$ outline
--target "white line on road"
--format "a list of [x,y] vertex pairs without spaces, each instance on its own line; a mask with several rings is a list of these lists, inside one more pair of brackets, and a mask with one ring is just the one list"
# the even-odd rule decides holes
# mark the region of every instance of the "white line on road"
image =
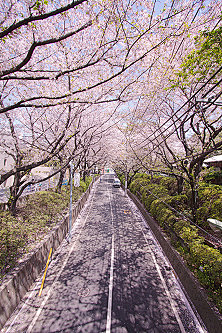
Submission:
[[83,225],[81,230],[71,248],[59,272],[50,288],[47,293],[37,312],[29,326],[26,332],[26,333],[30,333],[31,332],[43,309],[50,296],[53,289],[56,283],[61,275],[63,270],[67,263],[70,256],[73,251],[76,244],[86,223],[86,221],[91,210],[92,202],[93,204],[93,199],[95,191],[93,193],[93,197],[92,197],[90,206]]
[[107,315],[106,328],[106,333],[110,333],[111,332],[111,328],[112,310],[112,305],[113,287],[114,268],[114,258],[115,254],[114,249],[114,229],[113,220],[114,222],[113,215],[111,197],[111,195],[109,191],[108,190],[109,195],[111,212],[112,231],[112,238],[111,257],[110,276],[109,286],[108,303]]
[[21,313],[29,304],[29,300],[33,297],[34,293],[39,291],[41,284],[41,283],[44,273],[43,273],[40,280],[36,283],[34,288],[26,300],[22,307],[17,314],[6,331],[4,332],[7,333],[12,332],[11,330],[13,325],[16,321],[18,317]]
[[142,227],[140,221],[137,220],[145,240],[150,250],[151,255],[155,265],[156,269],[161,280],[163,286],[165,290],[167,296],[170,302],[171,306],[179,326],[182,333],[186,333],[185,329],[183,325],[177,310],[175,306],[174,302],[171,296],[168,288],[165,281],[158,264],[155,256],[150,246],[146,236]]

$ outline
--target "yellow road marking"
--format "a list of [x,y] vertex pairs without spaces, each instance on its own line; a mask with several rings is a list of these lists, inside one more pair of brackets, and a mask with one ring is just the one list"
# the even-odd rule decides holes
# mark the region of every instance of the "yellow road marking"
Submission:
[[52,251],[52,248],[51,248],[49,253],[48,260],[47,261],[45,270],[42,282],[39,293],[39,295],[40,297],[43,289],[43,288],[46,275],[46,274],[48,267]]

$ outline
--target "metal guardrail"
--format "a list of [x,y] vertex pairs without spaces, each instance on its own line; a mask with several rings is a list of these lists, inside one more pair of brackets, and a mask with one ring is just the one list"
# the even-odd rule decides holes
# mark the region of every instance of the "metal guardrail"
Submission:
[[4,189],[0,189],[0,203],[4,203],[8,202],[8,201],[10,194],[9,188],[2,188]]
[[[52,188],[56,187],[57,183],[57,182],[49,180],[47,180],[36,184],[30,185],[28,185],[21,195],[21,197],[23,197],[27,195],[35,193],[35,192],[47,190],[50,188]],[[2,188],[4,189],[0,189],[0,203],[7,203],[10,196],[10,192],[9,188]]]

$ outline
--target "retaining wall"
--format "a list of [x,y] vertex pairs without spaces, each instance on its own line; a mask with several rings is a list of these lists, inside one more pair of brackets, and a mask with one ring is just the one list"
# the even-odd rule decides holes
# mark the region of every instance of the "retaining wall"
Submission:
[[215,307],[208,300],[206,293],[195,278],[190,271],[183,262],[181,257],[171,245],[169,240],[165,237],[161,229],[155,220],[151,216],[137,197],[128,190],[127,191],[128,195],[134,202],[141,212],[155,236],[169,260],[181,283],[185,290],[185,292],[197,311],[206,327],[209,333],[217,333],[222,332],[222,317]]
[[[29,254],[26,260],[18,265],[13,271],[6,279],[0,287],[0,329],[1,329],[16,307],[20,301],[24,296],[39,275],[45,267],[49,252],[51,247],[54,252],[64,239],[68,232],[69,220],[69,216],[67,215],[62,222],[55,226],[48,236],[43,240],[33,252]],[[90,185],[87,190],[77,202],[73,205],[72,214],[72,223],[74,223],[77,217],[84,205],[91,191],[93,183],[92,181]]]

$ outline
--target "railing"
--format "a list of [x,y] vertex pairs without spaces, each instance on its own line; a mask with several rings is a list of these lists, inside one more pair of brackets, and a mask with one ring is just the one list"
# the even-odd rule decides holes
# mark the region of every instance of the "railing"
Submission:
[[[27,186],[23,192],[21,196],[21,197],[40,191],[44,191],[50,189],[48,188],[52,188],[56,187],[57,183],[56,181],[48,180],[35,184]],[[0,203],[7,203],[9,199],[10,195],[10,193],[9,188],[2,188],[4,189],[0,189]]]

